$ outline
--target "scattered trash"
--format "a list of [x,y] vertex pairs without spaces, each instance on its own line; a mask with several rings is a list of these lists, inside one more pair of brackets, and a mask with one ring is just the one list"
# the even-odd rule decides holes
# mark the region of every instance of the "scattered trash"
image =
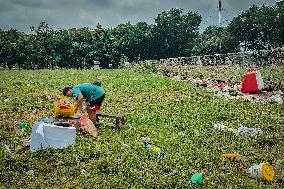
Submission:
[[198,79],[197,80],[193,80],[194,83],[198,86],[207,87],[207,84],[202,81],[203,80]]
[[177,170],[174,170],[170,173],[163,176],[167,177],[172,176],[178,173]]
[[123,144],[122,147],[122,149],[126,150],[131,148],[129,145],[125,144]]
[[19,122],[18,126],[21,130],[22,129],[26,128],[28,124],[25,122]]
[[178,76],[173,77],[173,80],[180,81],[182,80],[181,76],[178,75]]
[[40,150],[40,149],[49,147],[49,146],[53,148],[61,148],[70,146],[75,145],[76,129],[75,127],[67,127],[57,126],[51,123],[44,122],[49,120],[42,120],[40,121],[35,123],[32,128],[31,142],[30,147],[31,151],[34,152]]
[[189,183],[189,184],[200,185],[202,185],[203,181],[202,173],[196,173],[190,178]]
[[235,129],[230,128],[225,125],[224,125],[220,123],[217,123],[212,126],[216,129],[217,129],[225,131],[229,131],[236,134],[237,133],[239,132]]
[[253,136],[262,135],[263,133],[263,131],[261,129],[257,128],[249,128],[241,126],[241,127],[238,128],[238,134],[244,136]]
[[150,138],[146,137],[141,137],[141,140],[145,143],[149,143],[150,142]]
[[241,158],[242,157],[238,154],[224,154],[221,156],[228,158],[230,158],[232,160],[240,160]]
[[225,96],[225,97],[229,96],[229,92],[218,91],[217,94],[217,96]]
[[81,124],[80,128],[82,133],[84,134],[89,133],[91,136],[96,137],[97,135],[97,129],[91,120],[84,116],[82,116],[81,119]]
[[228,129],[228,127],[220,123],[217,123],[212,126],[216,129],[224,130]]
[[261,129],[257,128],[250,128],[242,126],[242,125],[237,129],[230,128],[225,125],[224,125],[220,123],[217,123],[213,125],[214,128],[219,130],[228,131],[233,133],[238,134],[242,136],[249,136],[254,137],[252,136],[262,135],[263,133],[263,131]]
[[[210,93],[230,99],[238,100],[239,99],[244,99],[250,102],[263,103],[267,102],[267,98],[278,93],[278,92],[274,90],[278,88],[276,83],[269,78],[265,82],[262,78],[260,71],[250,71],[245,74],[241,81],[237,76],[231,75],[228,79],[224,78],[212,78],[214,74],[210,74],[209,78],[205,78],[201,75],[190,74],[189,67],[184,65],[162,62],[158,67],[158,73],[172,78],[174,80],[180,80],[188,82],[201,87],[205,87]],[[281,92],[283,102],[284,94]],[[240,69],[238,66],[236,69]],[[219,93],[219,91],[223,91]]]
[[206,83],[202,83],[202,84],[199,85],[205,88],[209,87],[208,86]]
[[30,147],[31,141],[28,139],[27,139],[23,142],[24,143],[20,145],[16,148],[15,153],[18,154],[22,154]]
[[23,135],[25,127],[26,129],[28,125],[26,122],[20,122],[19,121],[18,126],[21,130],[20,133],[20,135]]
[[144,143],[145,148],[149,151],[154,153],[156,157],[159,157],[157,158],[163,157],[164,153],[162,149],[159,147],[151,144],[150,140],[151,139],[147,138],[142,137],[142,139]]
[[279,94],[275,94],[277,95],[272,95],[268,100],[269,103],[275,103],[282,104],[283,102],[283,97]]
[[212,93],[216,94],[220,91],[222,90],[218,87],[213,87],[210,89]]
[[86,172],[86,170],[85,169],[81,169],[80,173],[81,171],[81,174],[85,174]]
[[260,163],[262,164],[257,164],[250,167],[248,171],[252,177],[259,179],[265,180],[270,182],[271,181],[273,180],[275,174],[273,169],[271,165],[267,163]]
[[69,102],[66,97],[62,96],[58,98],[60,99],[59,100],[54,102],[53,113],[54,113],[54,117],[56,118],[60,116],[68,117],[72,117],[73,116],[75,112],[75,108],[74,104],[69,103]]
[[151,144],[147,144],[146,146],[147,150],[152,151],[153,151],[158,158],[162,157],[163,155],[163,150],[161,148]]
[[236,90],[230,89],[229,88],[229,92],[230,96],[237,96],[237,94],[238,94]]
[[246,93],[257,93],[264,88],[264,83],[261,77],[260,72],[254,72],[254,71],[246,74],[243,78],[241,92]]
[[13,152],[12,152],[8,146],[9,145],[4,144],[3,146],[12,158],[12,156],[14,156]]
[[32,170],[30,170],[25,173],[30,176],[34,174],[34,171]]

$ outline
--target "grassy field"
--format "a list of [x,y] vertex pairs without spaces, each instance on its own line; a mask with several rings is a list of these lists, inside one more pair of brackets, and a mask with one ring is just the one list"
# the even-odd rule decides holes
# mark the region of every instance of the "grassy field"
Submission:
[[[55,96],[60,93],[65,85],[100,80],[106,92],[106,97],[102,111],[119,113],[125,115],[127,128],[119,131],[115,131],[103,125],[100,129],[96,139],[78,134],[76,140],[76,146],[63,149],[46,149],[33,153],[29,151],[12,159],[4,149],[0,147],[0,185],[4,188],[189,188],[188,179],[197,171],[202,172],[204,176],[204,182],[201,188],[283,188],[284,168],[284,105],[251,103],[241,100],[230,100],[208,94],[205,89],[199,88],[187,83],[175,81],[168,78],[152,74],[145,74],[122,70],[103,70],[99,71],[85,70],[39,70],[37,71],[0,71],[0,144],[7,144],[13,149],[25,139],[30,136],[32,124],[39,119],[52,116],[52,109]],[[260,181],[250,177],[246,171],[252,164],[264,162],[270,162],[277,170],[277,179],[270,183]],[[240,123],[247,127],[255,127],[260,128],[264,131],[264,135],[257,138],[243,137],[227,132],[215,130],[212,125],[217,122],[221,122],[233,128],[238,128]],[[165,154],[163,158],[156,158],[143,147],[141,140],[143,136],[151,137],[152,142],[163,149]],[[238,153],[247,157],[247,160],[231,161],[220,157],[224,153]],[[18,121],[25,121],[29,123],[29,127],[23,136],[18,135],[17,125]],[[274,78],[284,78],[284,72],[276,69]]]

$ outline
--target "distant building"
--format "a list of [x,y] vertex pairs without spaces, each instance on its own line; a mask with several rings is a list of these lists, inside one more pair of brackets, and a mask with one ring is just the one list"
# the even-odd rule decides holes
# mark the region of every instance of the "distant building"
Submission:
[[95,60],[93,60],[93,69],[97,70],[100,69],[100,62]]

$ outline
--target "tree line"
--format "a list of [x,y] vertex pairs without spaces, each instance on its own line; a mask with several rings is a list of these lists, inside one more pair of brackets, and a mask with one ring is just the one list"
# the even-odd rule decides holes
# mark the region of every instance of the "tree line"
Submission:
[[202,18],[198,13],[192,12],[183,13],[183,10],[175,8],[168,11],[164,11],[156,16],[154,24],[148,24],[145,22],[138,22],[137,24],[125,23],[113,28],[103,28],[99,23],[93,30],[87,27],[55,30],[49,27],[47,23],[43,22],[36,27],[30,26],[31,32],[29,33],[20,32],[15,29],[5,30],[0,30],[0,66],[5,69],[11,69],[16,67],[20,69],[69,68],[90,68],[94,65],[94,60],[98,60],[103,68],[108,68],[110,64],[114,67],[118,67],[122,59],[130,62],[140,60],[169,58],[220,53],[221,54],[243,50],[270,50],[274,48],[283,46],[284,42],[284,1],[281,1],[272,6],[253,6],[248,9],[237,16],[225,27],[209,26],[204,32],[200,33],[199,28]]

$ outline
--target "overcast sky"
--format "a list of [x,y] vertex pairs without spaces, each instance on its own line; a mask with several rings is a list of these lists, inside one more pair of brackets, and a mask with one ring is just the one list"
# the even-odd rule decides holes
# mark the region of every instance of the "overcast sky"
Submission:
[[[202,22],[200,28],[201,31],[209,25],[218,25],[218,0],[0,0],[0,28],[5,30],[7,29],[14,28],[20,31],[28,32],[31,25],[32,26],[38,26],[40,22],[44,21],[48,23],[50,27],[55,29],[64,28],[85,27],[94,28],[99,22],[104,28],[115,27],[119,24],[128,22],[129,21],[134,24],[140,21],[145,21],[149,24],[153,23],[158,14],[165,10],[169,10],[172,8],[182,8],[184,13],[189,11],[198,12],[202,17]],[[280,0],[222,0],[224,9],[222,15],[223,25],[226,25],[230,20],[241,12],[248,9],[252,4],[259,5],[265,4],[267,5],[271,5]]]

